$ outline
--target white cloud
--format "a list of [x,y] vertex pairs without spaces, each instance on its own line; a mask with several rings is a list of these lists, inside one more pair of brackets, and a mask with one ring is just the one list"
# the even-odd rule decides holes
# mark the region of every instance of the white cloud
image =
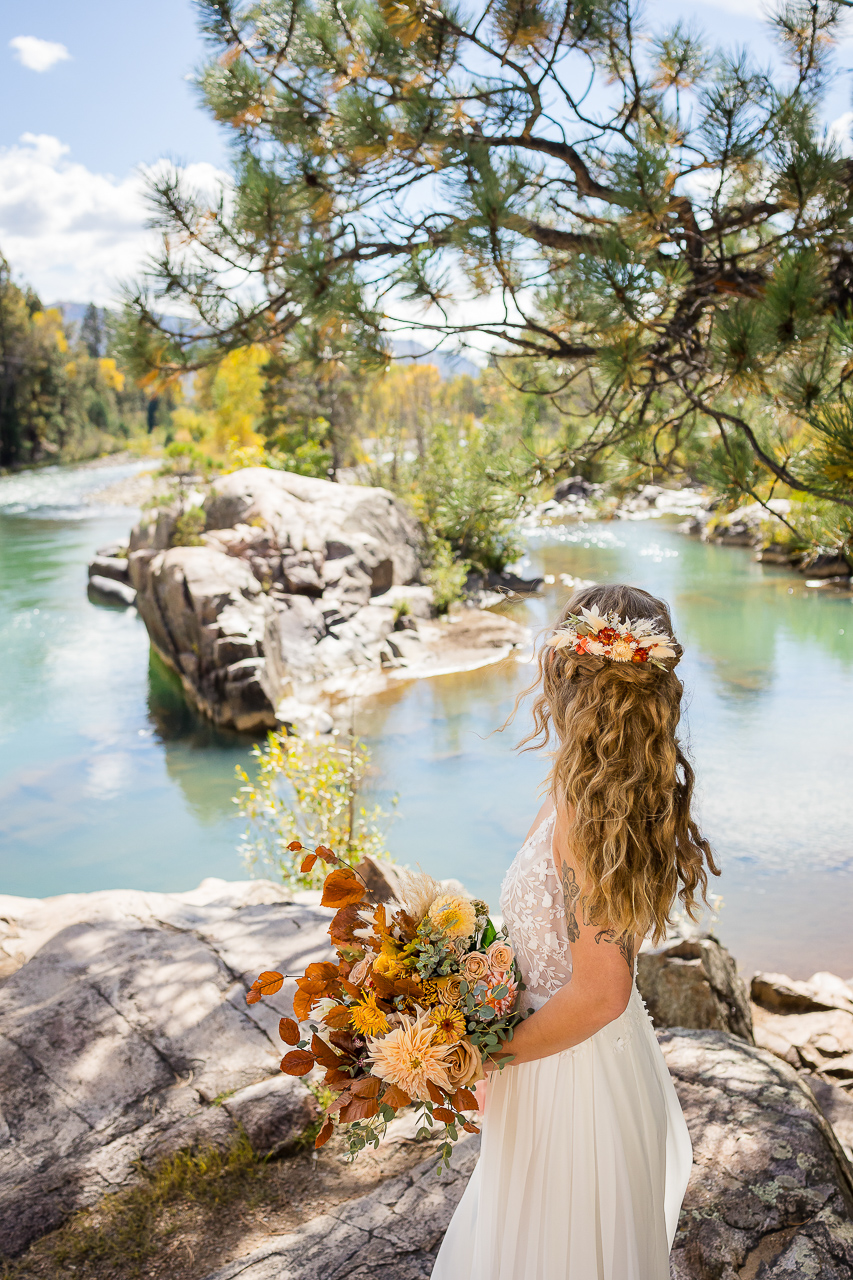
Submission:
[[853,136],[851,136],[851,128],[853,128],[853,111],[847,111],[834,120],[827,128],[828,139],[834,142],[844,156],[848,157],[853,156]]
[[[136,276],[147,254],[156,246],[155,235],[145,227],[147,211],[144,195],[144,172],[138,170],[121,179],[95,172],[69,159],[69,148],[54,136],[25,133],[15,145],[0,149],[0,247],[19,282],[32,284],[45,302],[93,300],[103,305],[117,301],[119,282]],[[184,172],[193,185],[209,191],[225,176],[209,163],[189,166]]]
[[9,41],[9,45],[15,51],[18,61],[27,68],[39,72],[45,72],[61,61],[69,60],[71,55],[63,44],[29,36],[18,36]]

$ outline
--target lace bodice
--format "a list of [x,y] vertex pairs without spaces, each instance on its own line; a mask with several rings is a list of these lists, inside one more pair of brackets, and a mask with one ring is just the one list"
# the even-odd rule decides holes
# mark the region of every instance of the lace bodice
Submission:
[[556,813],[553,809],[524,843],[507,871],[500,893],[500,906],[526,987],[522,1004],[526,1007],[537,1009],[570,980],[572,972],[571,950],[566,930],[563,895],[553,863],[552,844]]

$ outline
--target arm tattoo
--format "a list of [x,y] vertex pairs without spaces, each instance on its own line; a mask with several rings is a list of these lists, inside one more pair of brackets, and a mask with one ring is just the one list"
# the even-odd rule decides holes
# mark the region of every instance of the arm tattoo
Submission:
[[599,944],[602,940],[615,944],[623,957],[633,977],[634,965],[634,936],[626,933],[617,937],[612,929],[602,929],[595,935],[595,943]]
[[576,942],[580,935],[576,912],[576,906],[580,893],[580,888],[572,868],[564,861],[561,865],[561,881],[564,898],[564,904],[567,926],[567,933],[570,942]]

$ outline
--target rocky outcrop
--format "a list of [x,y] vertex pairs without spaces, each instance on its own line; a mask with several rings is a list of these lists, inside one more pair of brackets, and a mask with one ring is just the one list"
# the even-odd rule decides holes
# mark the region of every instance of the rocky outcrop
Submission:
[[[824,1280],[851,1280],[853,1273],[853,1172],[809,1090],[788,1066],[737,1038],[719,1032],[671,1030],[658,1035],[682,1104],[694,1147],[694,1165],[672,1254],[672,1280],[782,1280],[795,1275]],[[274,1280],[292,1276],[304,1280],[373,1280],[428,1280],[442,1236],[476,1161],[479,1139],[471,1137],[456,1145],[449,1173],[436,1177],[433,1157],[406,1174],[307,1223],[291,1234],[272,1236],[259,1247],[208,1275],[205,1280]]]
[[753,1044],[752,1014],[746,986],[738,974],[735,960],[714,936],[706,935],[694,938],[677,937],[669,939],[659,947],[644,946],[637,958],[637,983],[655,1027],[679,1027],[728,1031]]
[[659,1033],[660,1043],[677,1089],[693,1143],[694,1165],[671,1257],[672,1280],[759,1280],[786,1280],[793,1276],[829,1280],[850,1280],[853,1275],[853,1171],[812,1094],[793,1069],[769,1053],[721,1032],[672,1030]]
[[[419,584],[420,529],[404,509],[383,489],[337,484],[264,468],[249,468],[215,480],[207,495],[193,494],[184,499],[200,533],[185,539],[177,507],[150,514],[131,534],[128,568],[138,608],[158,653],[179,673],[188,699],[218,724],[247,731],[284,723],[322,728],[329,716],[314,705],[325,696],[372,690],[360,677],[376,678],[402,670],[417,676],[445,667],[445,623],[428,623],[432,611],[430,589]],[[526,630],[503,618],[501,647],[507,649],[525,642]],[[494,656],[468,654],[470,666]],[[177,540],[195,540],[199,545],[172,545]],[[496,645],[491,641],[480,647],[493,651]]]
[[792,980],[784,975],[760,973],[754,976],[751,987],[756,1042],[798,1068],[814,1073],[830,1083],[853,1091],[853,985],[829,973],[818,973],[806,982]]
[[313,1101],[302,1081],[279,1074],[282,1046],[277,1033],[278,1017],[290,1012],[291,983],[277,997],[249,1007],[244,997],[259,971],[272,967],[295,973],[328,953],[328,911],[294,904],[282,887],[263,881],[230,884],[212,879],[190,894],[165,894],[119,891],[65,896],[41,901],[0,896],[0,1078],[3,1084],[0,1123],[0,1255],[15,1255],[74,1210],[130,1183],[135,1165],[199,1143],[229,1144],[242,1124],[257,1151],[282,1150],[314,1119]]

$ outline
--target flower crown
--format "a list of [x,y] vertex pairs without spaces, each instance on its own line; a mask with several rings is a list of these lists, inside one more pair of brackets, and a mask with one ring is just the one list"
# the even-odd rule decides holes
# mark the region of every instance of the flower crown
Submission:
[[579,615],[571,614],[544,643],[556,650],[570,648],[577,653],[602,657],[617,662],[649,663],[663,670],[667,669],[661,659],[677,657],[673,637],[657,630],[652,619],[621,620],[614,610],[602,615],[594,605],[591,609],[582,608]]

